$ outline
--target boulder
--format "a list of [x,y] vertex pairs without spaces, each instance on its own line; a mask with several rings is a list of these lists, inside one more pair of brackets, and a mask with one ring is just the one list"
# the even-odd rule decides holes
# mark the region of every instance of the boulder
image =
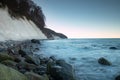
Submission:
[[28,71],[25,69],[19,69],[19,73],[20,72],[24,74],[24,73]]
[[32,71],[40,75],[46,74],[47,70],[46,66],[41,65],[39,66],[38,66]]
[[114,47],[110,47],[109,49],[116,50],[118,48]]
[[50,56],[49,59],[53,59],[51,60],[55,61],[58,60],[54,57],[56,56]]
[[15,59],[14,61],[18,63],[22,61],[21,57],[19,56],[15,56],[14,55]]
[[20,49],[19,51],[18,51],[21,56],[23,57],[27,55],[26,52]]
[[47,57],[45,58],[40,59],[40,64],[42,65],[43,64],[47,64],[49,60]]
[[26,76],[25,76],[21,73],[11,68],[4,65],[0,64],[0,80],[28,80]]
[[35,43],[40,44],[40,41],[35,39],[33,39],[32,38],[31,43]]
[[25,57],[25,61],[31,64],[36,64],[32,57],[33,56],[26,55]]
[[15,51],[13,49],[7,48],[8,54],[12,54],[15,55]]
[[47,64],[47,73],[49,74],[53,73],[51,72],[52,70],[51,71],[52,67],[52,66],[56,65],[55,62],[54,63],[51,59]]
[[25,74],[28,78],[30,80],[49,80],[48,76],[46,75],[41,76],[41,75],[36,74],[32,72],[26,72]]
[[17,64],[17,67],[19,71],[23,70],[23,69],[27,71],[31,71],[36,68],[36,65],[27,63],[28,62],[21,62]]
[[71,65],[67,63],[63,60],[58,60],[57,59],[56,64],[52,62],[49,62],[47,66],[48,73],[56,80],[75,80],[74,71]]
[[104,65],[111,65],[111,63],[106,59],[102,57],[98,59],[98,63]]
[[120,75],[119,75],[115,77],[115,80],[120,80]]
[[14,57],[11,56],[6,53],[0,53],[0,62],[6,60],[14,60]]
[[[39,55],[36,55],[34,54],[34,55],[27,55],[27,56],[25,56],[26,59],[25,59],[26,62],[31,63],[31,64],[40,65],[40,58],[39,58]],[[31,60],[29,61],[29,60]],[[30,62],[31,61],[31,62]]]

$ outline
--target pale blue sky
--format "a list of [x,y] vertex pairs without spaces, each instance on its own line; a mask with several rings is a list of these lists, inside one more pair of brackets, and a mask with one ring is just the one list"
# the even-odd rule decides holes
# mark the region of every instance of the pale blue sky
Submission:
[[60,32],[66,35],[70,38],[109,38],[113,37],[116,38],[120,38],[120,0],[34,0],[37,4],[41,6],[44,13],[46,17],[46,25],[50,28],[58,32]]

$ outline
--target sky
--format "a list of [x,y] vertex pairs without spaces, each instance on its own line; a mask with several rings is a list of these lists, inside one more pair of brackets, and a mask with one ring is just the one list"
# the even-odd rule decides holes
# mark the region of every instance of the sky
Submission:
[[50,28],[55,31],[58,32],[62,33],[69,37],[70,38],[120,38],[120,0],[32,0],[36,3],[41,6],[44,14],[45,14],[46,20],[46,27]]

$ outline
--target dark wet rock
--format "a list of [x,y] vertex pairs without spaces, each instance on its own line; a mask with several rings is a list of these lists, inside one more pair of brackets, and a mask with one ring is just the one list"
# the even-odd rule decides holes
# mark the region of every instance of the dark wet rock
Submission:
[[36,64],[32,58],[31,56],[27,55],[25,57],[25,61],[32,64]]
[[35,48],[35,50],[39,50],[39,48]]
[[35,48],[33,51],[35,52],[41,50],[39,48]]
[[21,50],[18,51],[21,56],[23,57],[27,55],[25,51]]
[[46,66],[38,66],[32,71],[40,75],[46,74],[47,70]]
[[116,47],[110,47],[109,49],[115,50],[119,48]]
[[67,79],[62,79],[65,78],[64,74],[62,72],[61,74],[62,68],[63,67],[56,65],[55,65],[51,67],[50,71],[50,75],[56,80],[69,80]]
[[108,60],[102,57],[98,59],[98,63],[104,65],[112,65]]
[[14,62],[14,57],[11,56],[6,53],[0,53],[0,62],[6,60],[13,60]]
[[22,61],[20,57],[18,56],[16,57],[15,57],[14,61],[18,63]]
[[56,63],[50,60],[47,64],[47,73],[50,74],[51,74],[51,67],[55,65],[56,65]]
[[31,42],[34,43],[40,44],[40,41],[35,39],[32,39]]
[[[46,77],[50,79],[48,80],[74,80],[74,71],[71,65],[70,65],[63,60],[56,60],[58,59],[53,56],[47,57],[43,54],[37,55],[39,54],[35,54],[37,53],[32,51],[35,50],[36,48],[40,49],[39,48],[38,44],[35,44],[31,43],[31,39],[30,41],[27,41],[23,42],[16,47],[12,47],[12,49],[15,54],[14,55],[11,51],[10,54],[6,53],[9,57],[10,56],[14,58],[14,59],[10,61],[8,61],[9,59],[6,60],[5,58],[2,62],[2,63],[15,69],[24,74],[27,72],[32,72],[38,75],[43,75],[47,74],[48,76]],[[18,64],[14,64],[14,62],[16,63]],[[32,55],[31,53],[32,52]]]
[[19,69],[19,73],[20,72],[24,74],[24,73],[28,71],[25,69]]
[[49,60],[49,58],[45,57],[41,59],[40,57],[40,64],[42,65],[43,64],[47,64]]
[[13,49],[8,48],[8,50],[7,48],[8,54],[13,54],[14,56],[15,52]]
[[75,80],[74,71],[71,65],[67,63],[63,60],[58,60],[57,59],[56,64],[52,62],[49,62],[47,66],[47,70],[50,75],[56,80]]
[[40,65],[40,60],[39,55],[33,55],[33,59],[36,64],[36,65]]
[[42,75],[42,76],[34,73],[32,72],[26,72],[25,74],[29,80],[49,80],[48,76],[46,75]]
[[50,56],[49,59],[53,59],[51,60],[55,61],[58,60],[54,57],[56,56]]
[[120,75],[119,75],[115,77],[115,80],[120,80]]
[[31,71],[35,69],[36,67],[36,65],[27,63],[28,62],[21,62],[17,64],[17,66],[18,70],[25,69],[27,71]]
[[14,61],[18,63],[24,60],[24,57],[20,57],[22,56],[18,54],[12,55],[14,54],[9,54],[10,57],[11,55],[14,59]]

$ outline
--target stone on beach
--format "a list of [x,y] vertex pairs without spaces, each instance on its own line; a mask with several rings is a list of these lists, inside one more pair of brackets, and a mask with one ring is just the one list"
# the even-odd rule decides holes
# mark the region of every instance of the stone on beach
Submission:
[[116,47],[111,47],[108,49],[115,50],[119,48]]
[[49,64],[48,62],[47,70],[48,68],[48,73],[56,80],[75,80],[74,71],[71,65],[67,63],[63,60],[57,60],[56,63],[50,62]]
[[104,65],[109,65],[107,66],[112,65],[108,60],[102,57],[98,59],[98,63]]

